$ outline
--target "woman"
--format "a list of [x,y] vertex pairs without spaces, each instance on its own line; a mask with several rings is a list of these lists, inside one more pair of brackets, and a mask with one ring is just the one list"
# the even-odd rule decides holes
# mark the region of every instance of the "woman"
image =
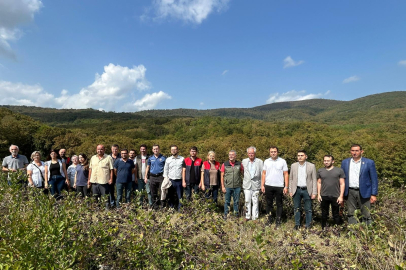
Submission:
[[49,153],[50,160],[45,162],[45,188],[48,188],[49,184],[51,193],[55,198],[60,199],[61,189],[62,191],[65,181],[68,187],[69,185],[69,180],[67,177],[66,164],[60,160],[59,155],[57,150],[53,149]]
[[31,162],[27,167],[27,172],[28,176],[29,186],[33,187],[42,188],[44,187],[43,184],[45,181],[45,171],[44,162],[41,161],[41,155],[39,151],[34,151],[31,155],[32,164]]
[[78,164],[78,156],[74,155],[71,158],[72,163],[73,164],[68,167],[67,172],[68,178],[70,182],[70,188],[71,186],[74,190],[75,189],[74,185],[76,172],[76,167]]
[[209,160],[204,162],[201,171],[201,184],[200,184],[203,191],[208,190],[206,193],[206,198],[208,198],[212,196],[214,202],[217,203],[218,192],[220,184],[220,163],[216,161],[215,160],[215,153],[214,151],[210,151],[209,150],[207,158]]
[[88,184],[89,168],[88,159],[86,155],[84,154],[79,154],[79,163],[76,167],[76,171],[75,175],[73,188],[77,189],[78,194],[79,192],[83,198],[87,196],[87,192],[89,187]]

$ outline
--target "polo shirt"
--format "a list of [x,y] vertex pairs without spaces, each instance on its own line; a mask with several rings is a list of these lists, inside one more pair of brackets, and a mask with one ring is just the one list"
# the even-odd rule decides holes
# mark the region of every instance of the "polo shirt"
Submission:
[[132,171],[135,168],[134,161],[128,158],[125,162],[122,158],[118,158],[114,163],[114,169],[117,170],[117,175],[116,182],[119,183],[128,183],[132,181],[132,176],[134,175]]
[[173,180],[176,179],[182,179],[182,171],[184,159],[183,157],[178,155],[179,156],[173,157],[175,156],[168,157],[165,162],[164,171],[164,177],[168,177],[168,178]]
[[158,174],[163,173],[166,160],[166,157],[161,154],[160,153],[158,157],[157,157],[154,155],[150,156],[148,160],[147,165],[150,167],[149,172],[149,173],[154,174]]
[[28,165],[29,163],[26,157],[26,156],[18,154],[15,158],[11,155],[4,158],[2,164],[3,167],[13,170],[23,169],[27,163]]
[[285,160],[279,157],[275,160],[271,158],[266,159],[264,163],[263,169],[266,173],[265,181],[265,185],[269,186],[280,187],[284,187],[285,182],[284,181],[284,172],[289,170],[288,169],[287,164]]
[[[226,163],[223,163],[221,167],[220,171],[224,173],[225,171],[225,166],[224,164]],[[240,171],[243,172],[244,170],[243,165],[241,162],[240,167]],[[235,161],[232,163],[230,160],[230,164],[233,168],[235,164]]]
[[89,164],[89,168],[92,170],[91,173],[91,178],[90,182],[92,183],[103,184],[108,184],[108,183],[110,179],[110,172],[113,168],[113,161],[112,157],[106,154],[105,153],[101,160],[97,155],[94,155],[91,159]]

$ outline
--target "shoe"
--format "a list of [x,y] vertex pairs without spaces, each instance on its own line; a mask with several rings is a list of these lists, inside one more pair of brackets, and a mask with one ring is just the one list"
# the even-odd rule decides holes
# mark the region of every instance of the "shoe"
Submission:
[[223,220],[226,221],[227,220],[227,216],[226,213],[223,217]]
[[295,225],[294,228],[294,230],[300,230],[300,226],[299,225]]

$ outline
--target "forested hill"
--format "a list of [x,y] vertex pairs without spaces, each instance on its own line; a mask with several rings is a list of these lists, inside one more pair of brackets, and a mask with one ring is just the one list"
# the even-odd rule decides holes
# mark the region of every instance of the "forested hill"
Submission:
[[406,117],[405,111],[406,105],[406,91],[398,91],[372,95],[350,101],[342,101],[322,99],[318,99],[299,101],[274,103],[251,108],[224,108],[208,110],[184,109],[162,110],[150,110],[131,113],[126,113],[104,112],[92,109],[61,109],[45,108],[26,106],[3,106],[15,112],[22,113],[42,122],[55,126],[77,123],[81,123],[85,120],[99,120],[124,121],[141,119],[145,117],[149,118],[166,117],[197,117],[208,116],[242,118],[249,118],[268,121],[308,121],[324,123],[341,124],[363,124],[393,122],[399,118]]

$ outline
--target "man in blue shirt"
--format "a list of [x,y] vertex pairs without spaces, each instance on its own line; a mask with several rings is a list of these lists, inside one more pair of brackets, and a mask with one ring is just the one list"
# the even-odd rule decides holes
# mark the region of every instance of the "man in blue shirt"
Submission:
[[[154,156],[149,157],[145,173],[144,178],[145,183],[147,183],[149,177],[150,183],[151,195],[154,209],[158,206],[160,195],[158,198],[158,193],[160,194],[161,187],[163,180],[163,175],[166,157],[160,154],[160,150],[159,145],[155,144],[152,149]],[[164,203],[161,200],[161,206],[163,207]]]
[[126,203],[130,202],[131,189],[132,189],[133,174],[135,173],[135,166],[133,160],[128,159],[128,149],[121,149],[121,158],[117,158],[114,164],[114,173],[116,177],[117,199],[116,204],[118,209],[120,207],[120,203],[124,188],[126,191]]

